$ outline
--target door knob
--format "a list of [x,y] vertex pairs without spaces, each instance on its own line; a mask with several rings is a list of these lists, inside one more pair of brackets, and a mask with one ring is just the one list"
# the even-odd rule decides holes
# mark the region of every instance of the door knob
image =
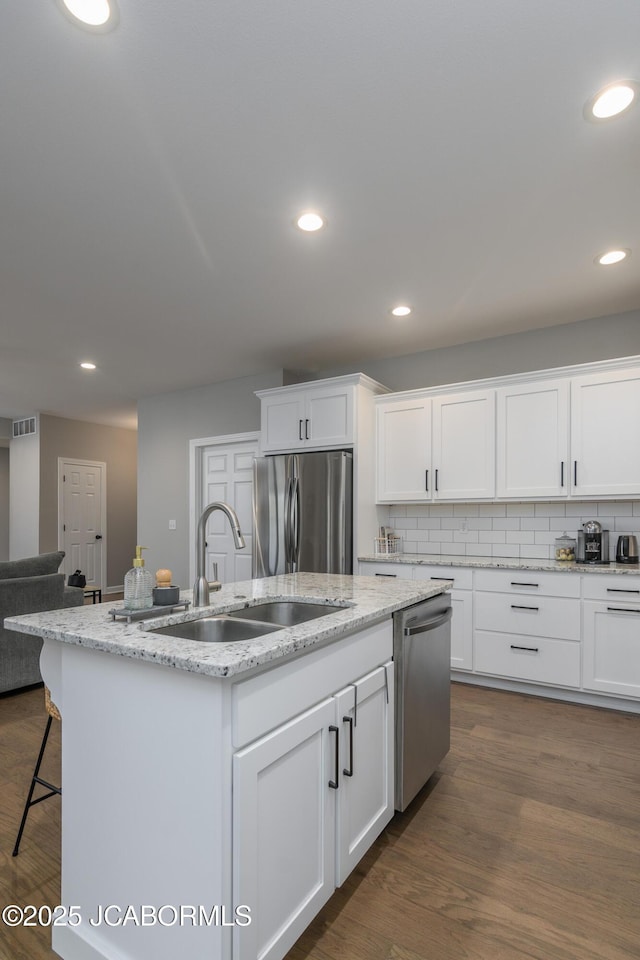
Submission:
[[96,534],[95,537],[96,540],[101,540],[103,538],[101,534]]

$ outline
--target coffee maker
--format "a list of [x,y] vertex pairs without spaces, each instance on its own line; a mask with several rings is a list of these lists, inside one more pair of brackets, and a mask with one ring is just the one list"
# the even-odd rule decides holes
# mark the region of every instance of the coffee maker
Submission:
[[576,562],[590,564],[609,564],[609,530],[603,530],[600,523],[594,519],[583,523],[583,530],[579,531],[577,535]]

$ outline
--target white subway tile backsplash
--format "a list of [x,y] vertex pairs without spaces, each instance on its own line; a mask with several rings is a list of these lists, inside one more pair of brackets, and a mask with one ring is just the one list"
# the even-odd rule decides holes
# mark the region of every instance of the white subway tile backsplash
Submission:
[[495,518],[492,525],[494,530],[507,530],[511,531],[520,529],[521,521],[519,518],[511,517],[506,518]]
[[565,504],[561,503],[536,503],[534,506],[534,513],[535,517],[550,517],[565,516]]
[[[529,503],[521,502],[466,504],[408,504],[392,505],[389,511],[390,523],[402,538],[404,552],[434,556],[448,554],[473,556],[520,557],[527,559],[554,559],[554,540],[563,532],[575,537],[585,520],[597,518],[604,528],[611,530],[610,549],[613,557],[619,533],[640,533],[640,501],[570,501],[572,502]],[[464,520],[466,531],[461,530]]]
[[482,543],[492,544],[501,543],[506,543],[506,535],[504,531],[497,531],[494,530],[490,531],[479,531],[479,542]]
[[478,504],[478,516],[483,517],[503,517],[507,515],[507,505],[499,503]]

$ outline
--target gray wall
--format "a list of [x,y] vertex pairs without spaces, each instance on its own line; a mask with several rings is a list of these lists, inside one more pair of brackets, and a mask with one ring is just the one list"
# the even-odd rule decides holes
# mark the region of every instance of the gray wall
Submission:
[[564,325],[467,343],[461,345],[381,360],[356,362],[347,366],[333,368],[314,375],[312,379],[355,372],[363,372],[396,391],[484,378],[640,354],[640,310],[627,313],[586,320]]
[[[282,370],[275,373],[238,379],[143,399],[138,406],[138,543],[148,546],[144,561],[152,572],[161,567],[167,567],[173,571],[173,582],[183,588],[190,587],[189,576],[189,440],[260,430],[260,405],[254,391],[283,385]],[[169,519],[176,519],[176,530],[169,530]]]
[[10,500],[9,493],[9,451],[8,447],[0,447],[0,561],[5,561],[9,559],[9,504]]
[[137,431],[50,416],[42,414],[40,418],[40,553],[58,549],[58,457],[106,462],[107,487],[107,587],[122,587],[125,572],[130,568],[136,542],[137,514]]

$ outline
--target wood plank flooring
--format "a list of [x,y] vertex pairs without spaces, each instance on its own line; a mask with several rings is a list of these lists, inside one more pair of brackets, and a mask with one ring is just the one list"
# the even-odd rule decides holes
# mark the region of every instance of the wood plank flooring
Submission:
[[[636,960],[640,957],[640,717],[459,684],[452,685],[452,749],[440,770],[404,815],[397,814],[372,849],[287,955],[286,960]],[[59,903],[60,801],[56,797],[32,808],[18,859],[10,857],[24,798],[46,720],[41,688],[0,699],[0,904],[55,904]],[[0,924],[0,960],[55,960],[47,928],[10,929]],[[54,723],[43,775],[56,783],[59,775],[59,725]]]

